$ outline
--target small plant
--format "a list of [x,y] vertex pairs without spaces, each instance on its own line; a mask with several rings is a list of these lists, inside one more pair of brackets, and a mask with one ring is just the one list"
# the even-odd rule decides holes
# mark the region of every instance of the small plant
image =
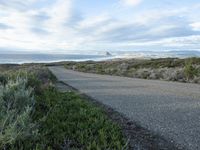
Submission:
[[187,60],[184,68],[184,73],[187,81],[189,81],[189,80],[194,78],[198,73],[198,71],[193,65],[192,60],[188,60],[188,62]]

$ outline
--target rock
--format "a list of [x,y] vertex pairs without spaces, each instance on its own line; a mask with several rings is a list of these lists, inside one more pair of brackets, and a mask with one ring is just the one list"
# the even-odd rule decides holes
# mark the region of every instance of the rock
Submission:
[[112,56],[112,54],[107,51],[106,54],[106,56]]

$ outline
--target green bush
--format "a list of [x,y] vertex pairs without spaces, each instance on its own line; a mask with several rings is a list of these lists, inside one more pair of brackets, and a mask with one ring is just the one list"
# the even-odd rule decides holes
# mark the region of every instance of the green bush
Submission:
[[187,60],[184,68],[184,73],[187,80],[188,82],[191,78],[192,79],[198,74],[198,70],[193,66],[193,63],[190,59],[188,62]]
[[5,75],[1,74],[0,75],[0,86],[1,84],[4,85],[6,84],[8,79],[7,78]]
[[56,81],[56,77],[46,68],[45,67],[41,67],[35,66],[37,67],[20,68],[22,69],[8,71],[3,73],[4,74],[0,74],[0,84],[4,84],[8,81],[6,80],[16,80],[18,78],[27,78],[27,86],[30,87],[34,88],[34,93],[39,95],[42,90],[42,88],[48,87],[48,86]]
[[17,143],[17,145],[20,145],[20,141],[28,139],[33,137],[36,132],[34,132],[34,128],[37,126],[32,122],[31,117],[31,115],[34,109],[35,100],[32,94],[32,90],[31,88],[27,88],[26,83],[27,85],[27,79],[17,78],[15,82],[11,80],[4,86],[0,86],[0,149],[5,149],[10,148]]

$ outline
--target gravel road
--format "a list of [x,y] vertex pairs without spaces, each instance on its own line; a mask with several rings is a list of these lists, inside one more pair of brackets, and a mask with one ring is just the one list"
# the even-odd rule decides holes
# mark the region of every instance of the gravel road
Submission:
[[179,83],[171,82],[137,79],[122,77],[84,73],[67,70],[63,67],[50,67],[50,70],[56,75],[59,80],[64,82],[77,89],[81,92],[91,97],[100,102],[113,108],[117,111],[125,115],[125,116],[151,131],[164,137],[169,140],[181,145],[190,150],[200,150],[200,85],[194,84]]

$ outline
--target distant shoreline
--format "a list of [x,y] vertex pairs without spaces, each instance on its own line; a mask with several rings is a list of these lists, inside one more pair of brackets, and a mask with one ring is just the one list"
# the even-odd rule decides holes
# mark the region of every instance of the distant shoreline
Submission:
[[120,58],[110,58],[102,59],[92,60],[88,59],[84,60],[65,60],[49,61],[40,61],[36,62],[32,61],[22,62],[17,63],[17,62],[4,63],[0,62],[0,65],[19,65],[34,64],[57,64],[71,62],[75,62],[79,63],[84,62],[108,62],[121,61],[136,60],[149,60],[154,59],[152,60],[163,59],[183,59],[196,58],[200,58],[200,57],[186,57],[182,58],[174,57],[167,57],[153,58],[149,57],[141,58],[122,57]]
[[137,59],[150,59],[169,58],[178,58],[183,59],[181,58],[196,57],[200,57],[200,51],[166,51],[162,52],[154,51],[144,51],[126,52],[122,52],[118,51],[120,52],[109,52],[109,56],[105,54],[100,53],[94,54],[44,54],[30,54],[26,54],[18,53],[20,54],[10,53],[6,54],[4,53],[0,53],[0,64],[18,64],[37,63],[56,63],[66,61],[84,62],[85,61],[97,61],[118,60]]
[[134,60],[138,60],[142,61],[149,60],[153,59],[151,60],[167,59],[181,59],[179,60],[183,59],[196,58],[200,58],[200,57],[191,57],[183,58],[171,57],[161,58],[163,57],[159,58],[149,58],[151,57],[147,58],[148,57],[142,58],[131,58],[122,57],[120,58],[109,58],[105,59],[93,60],[63,60],[53,61],[49,61],[33,62],[29,62],[13,63],[0,63],[0,67],[2,65],[9,65],[7,66],[11,65],[15,66],[26,65],[31,65],[31,64],[35,65],[39,65],[41,64],[45,65],[58,64],[56,65],[64,64],[70,62],[80,63],[89,62],[116,62],[121,61],[119,62]]

